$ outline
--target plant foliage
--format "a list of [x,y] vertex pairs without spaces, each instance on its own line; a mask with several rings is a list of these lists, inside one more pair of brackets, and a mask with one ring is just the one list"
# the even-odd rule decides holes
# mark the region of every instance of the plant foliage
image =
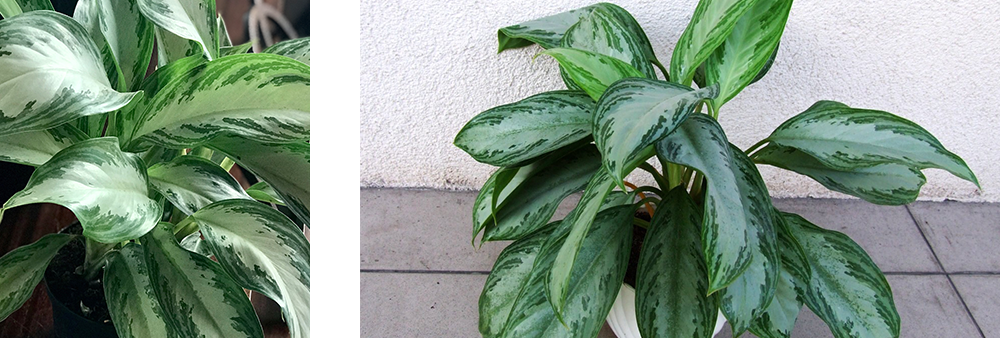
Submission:
[[[645,33],[631,15],[618,5],[600,3],[498,29],[499,51],[539,44],[540,54],[555,58],[567,90],[545,92],[488,110],[472,118],[457,135],[453,143],[480,162],[500,167],[482,188],[473,208],[473,238],[483,231],[482,241],[514,240],[498,259],[480,297],[480,331],[484,337],[593,337],[606,316],[622,281],[634,225],[649,228],[638,260],[636,312],[643,337],[711,337],[718,310],[731,322],[734,337],[748,331],[762,337],[788,337],[803,303],[828,324],[835,337],[898,337],[900,325],[889,284],[865,252],[845,234],[819,227],[798,216],[775,209],[756,165],[766,164],[809,176],[828,188],[881,205],[901,205],[914,201],[925,181],[921,169],[940,168],[979,186],[975,176],[961,158],[947,150],[935,137],[915,123],[884,111],[856,108],[834,101],[820,101],[787,121],[754,146],[743,150],[731,144],[718,120],[720,109],[743,89],[763,77],[775,60],[792,0],[700,0],[673,51],[668,68],[660,64]],[[552,222],[553,209],[569,194],[582,191],[582,198],[564,220]],[[652,175],[658,186],[635,186],[623,179],[638,168]],[[633,213],[644,206],[653,220],[640,220]],[[656,158],[661,170],[646,162]]]
[[[232,46],[213,0],[80,0],[72,17],[54,12],[48,0],[0,0],[0,156],[0,160],[37,167],[25,188],[3,204],[1,211],[32,203],[56,203],[71,209],[83,226],[83,235],[53,234],[0,257],[0,318],[5,318],[27,300],[51,260],[68,241],[84,240],[88,251],[82,271],[91,280],[102,280],[113,324],[120,337],[263,337],[262,328],[244,290],[258,291],[280,305],[292,337],[309,337],[310,246],[299,224],[267,203],[286,205],[301,223],[309,224],[310,38],[286,41],[257,54],[246,54],[248,46]],[[246,192],[227,171],[237,163],[263,180]],[[155,71],[146,76],[152,57],[157,58]]]

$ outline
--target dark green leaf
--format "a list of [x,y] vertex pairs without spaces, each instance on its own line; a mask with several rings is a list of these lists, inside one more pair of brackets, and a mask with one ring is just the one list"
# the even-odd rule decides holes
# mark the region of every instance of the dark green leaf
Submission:
[[486,281],[479,299],[479,329],[484,338],[503,337],[503,330],[515,301],[531,275],[532,269],[537,259],[540,249],[559,222],[554,222],[523,238],[518,240],[507,247],[500,253]]
[[22,246],[0,257],[0,321],[4,320],[21,306],[31,295],[36,286],[42,278],[50,261],[65,244],[72,240],[73,236],[65,234],[50,234],[29,245]]

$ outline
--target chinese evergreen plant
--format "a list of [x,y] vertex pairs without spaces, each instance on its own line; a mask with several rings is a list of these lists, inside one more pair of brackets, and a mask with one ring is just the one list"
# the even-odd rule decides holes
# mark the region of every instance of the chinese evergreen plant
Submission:
[[[27,186],[4,203],[0,212],[32,203],[55,203],[72,210],[82,226],[82,235],[51,234],[0,257],[0,319],[5,319],[28,299],[51,259],[69,241],[86,241],[85,263],[78,271],[91,281],[102,281],[112,322],[120,337],[263,337],[262,328],[244,289],[257,291],[279,304],[292,337],[309,337],[310,246],[300,227],[286,215],[250,197],[284,204],[307,226],[309,222],[309,38],[281,42],[259,54],[248,54],[249,44],[233,47],[213,0],[80,0],[72,17],[55,12],[49,0],[0,0],[0,156],[0,160],[36,166]],[[235,162],[264,181],[245,192],[228,171]],[[147,75],[155,45],[156,70]]]
[[[638,324],[643,337],[711,337],[719,309],[729,321],[735,337],[747,331],[761,337],[788,337],[803,303],[827,323],[835,337],[899,337],[900,323],[889,284],[865,251],[845,234],[815,226],[800,216],[775,209],[756,165],[768,164],[811,177],[829,189],[885,206],[914,202],[925,179],[920,170],[937,167],[978,185],[977,179],[965,163],[919,125],[888,112],[852,107],[835,101],[820,101],[788,120],[755,145],[745,150],[732,145],[717,120],[723,106],[745,87],[764,76],[774,60],[792,0],[701,0],[675,47],[668,68],[659,63],[646,35],[631,14],[617,5],[601,3],[499,29],[499,51],[537,44],[558,62],[567,90],[544,92],[513,103],[492,108],[470,119],[453,142],[477,161],[500,167],[483,186],[473,209],[473,238],[482,233],[482,241],[514,240],[499,256],[481,294],[479,329],[484,337],[594,337],[599,331],[623,280],[633,239],[633,224],[648,229],[639,256],[635,289]],[[568,194],[584,192],[574,209],[561,221],[550,222],[557,206]],[[637,168],[650,174],[657,186],[636,186],[624,179]],[[648,222],[635,215],[644,206],[652,216]],[[646,162],[655,157],[662,171]]]

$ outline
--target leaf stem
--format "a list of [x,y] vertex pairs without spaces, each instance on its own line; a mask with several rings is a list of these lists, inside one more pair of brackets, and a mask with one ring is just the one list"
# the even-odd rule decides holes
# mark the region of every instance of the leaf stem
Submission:
[[96,280],[106,262],[104,258],[106,254],[112,251],[116,245],[116,243],[109,244],[96,241],[85,237],[85,258],[83,266],[83,273],[86,280],[91,281]]
[[657,169],[647,162],[643,162],[637,167],[650,173],[661,189],[666,189],[670,186],[668,182],[660,172],[656,170]]
[[669,75],[667,71],[663,65],[658,60],[654,59],[652,62],[661,72],[664,77],[665,81],[669,81]]
[[650,223],[649,222],[639,218],[633,218],[633,225],[636,225],[641,227],[645,229],[649,229],[650,225]]
[[220,165],[227,173],[231,170],[235,163],[232,159],[227,156],[223,160]]
[[748,157],[753,158],[752,153],[754,152],[764,145],[770,141],[766,138],[749,147],[744,153],[748,155]]
[[[646,195],[642,192],[640,192],[638,187],[637,187],[633,184],[627,181],[623,181],[623,184],[632,189],[640,197],[641,201],[646,201],[647,199]],[[647,201],[645,204],[647,211],[650,215],[653,215],[654,209],[652,205]]]
[[703,189],[704,176],[699,172],[694,175],[694,182],[692,183],[691,194],[689,194],[697,200],[701,194]]

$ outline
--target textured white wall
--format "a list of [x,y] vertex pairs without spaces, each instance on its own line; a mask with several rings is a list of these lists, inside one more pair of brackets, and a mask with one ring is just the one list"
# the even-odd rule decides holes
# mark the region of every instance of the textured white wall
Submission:
[[[965,159],[980,180],[983,190],[939,170],[924,170],[928,180],[922,191],[922,199],[951,199],[975,201],[1000,201],[1000,144],[996,134],[1000,118],[1000,2],[994,0],[914,1],[798,1],[794,2],[777,58],[769,74],[722,108],[720,119],[732,142],[744,148],[764,137],[785,120],[819,100],[836,100],[855,107],[885,110],[909,119],[925,127],[949,149]],[[418,1],[364,0],[361,6],[361,186],[478,189],[494,168],[480,164],[452,145],[453,138],[468,119],[491,107],[516,101],[536,93],[562,88],[555,61],[543,55],[532,63],[531,57],[540,50],[537,46],[497,54],[496,30],[501,27],[591,4],[593,0]],[[646,31],[661,62],[668,65],[673,47],[698,1],[624,0],[615,2],[632,13]],[[763,165],[761,171],[774,197],[841,197],[804,176]]]

